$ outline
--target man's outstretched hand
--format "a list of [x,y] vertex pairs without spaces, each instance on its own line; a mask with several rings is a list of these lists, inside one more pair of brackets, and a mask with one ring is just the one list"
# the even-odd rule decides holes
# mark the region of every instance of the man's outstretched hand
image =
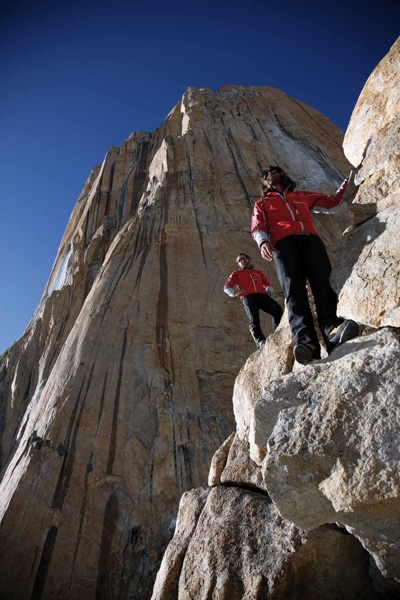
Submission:
[[347,178],[349,183],[351,183],[354,178],[356,173],[358,169],[354,168],[352,168]]

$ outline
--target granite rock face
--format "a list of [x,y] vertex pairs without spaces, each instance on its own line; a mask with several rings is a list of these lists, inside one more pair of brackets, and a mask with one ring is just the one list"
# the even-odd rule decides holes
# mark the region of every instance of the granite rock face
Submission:
[[373,557],[380,570],[387,578],[400,580],[400,529],[398,519],[400,512],[400,455],[397,443],[399,431],[400,409],[398,401],[400,390],[400,335],[397,331],[383,329],[376,333],[351,341],[334,351],[330,357],[298,374],[294,373],[274,382],[266,395],[257,402],[254,412],[254,440],[265,452],[266,456],[262,463],[264,484],[283,517],[308,530],[327,523],[340,523],[359,539]]
[[[289,373],[270,381],[260,367],[273,348],[274,334],[268,339],[262,351],[249,358],[238,378],[235,389],[235,416],[239,423],[243,414],[249,415],[248,425],[230,436],[214,456],[209,475],[208,502],[212,504],[215,498],[224,498],[213,510],[203,504],[197,515],[197,525],[188,533],[184,508],[180,510],[176,533],[166,552],[154,587],[153,600],[167,600],[193,598],[332,598],[391,598],[400,595],[400,470],[398,444],[400,424],[399,394],[400,390],[400,331],[393,328],[382,328],[338,347],[330,356],[305,367],[296,367]],[[256,498],[263,511],[276,511],[281,520],[268,528],[269,517],[258,515],[250,525],[246,516],[247,498]],[[280,546],[288,544],[282,530],[295,525],[297,538],[290,555],[275,553]],[[234,510],[229,507],[229,494],[236,494],[239,502]],[[303,565],[302,558],[305,547],[315,547]],[[260,368],[260,380],[254,378],[257,362]],[[219,573],[230,573],[219,582]],[[260,588],[251,588],[258,580]],[[280,571],[279,560],[286,566]],[[180,540],[185,531],[185,544]]]
[[[333,252],[335,263],[332,279],[340,295],[339,314],[356,319],[361,324],[359,336],[305,367],[293,363],[290,334],[285,319],[260,351],[250,356],[234,381],[233,402],[236,427],[212,458],[207,489],[195,490],[183,497],[175,535],[167,550],[154,587],[153,600],[265,598],[278,600],[320,598],[400,598],[400,404],[400,346],[398,272],[399,268],[398,232],[400,228],[398,204],[399,82],[399,40],[369,78],[354,111],[345,139],[346,156],[359,167],[355,181],[360,185],[350,208],[352,223]],[[186,524],[185,510],[201,492],[202,502]]]
[[[242,307],[222,293],[223,282],[233,269],[238,251],[259,256],[248,230],[253,203],[259,196],[259,173],[269,164],[282,164],[303,188],[333,192],[350,169],[341,147],[342,132],[316,111],[272,88],[225,86],[217,91],[189,88],[158,130],[152,133],[135,133],[119,148],[110,148],[102,165],[92,171],[68,223],[43,297],[23,336],[0,358],[0,387],[1,481],[0,488],[0,587],[2,598],[23,600],[33,598],[149,598],[162,556],[174,530],[180,496],[187,490],[205,485],[212,455],[235,429],[231,400],[236,374],[254,349]],[[351,224],[347,197],[336,217],[318,216],[317,225],[333,256],[342,231]],[[290,337],[282,326],[284,364],[271,365],[273,377],[280,377],[288,369]],[[247,451],[248,440],[235,434],[231,450],[237,458]],[[249,456],[241,474],[226,471],[227,481],[244,480],[251,465]],[[278,301],[282,302],[272,265],[254,261],[274,281]],[[251,495],[239,501],[262,515],[259,503]],[[262,323],[266,334],[272,332],[268,318]],[[260,482],[260,466],[252,485]],[[252,420],[244,415],[243,428]],[[288,543],[294,526],[289,524]]]
[[337,256],[336,264],[341,265],[334,274],[333,285],[341,290],[339,307],[342,312],[371,327],[400,326],[400,292],[398,282],[400,263],[399,207],[400,185],[400,37],[368,78],[355,107],[344,141],[345,155],[358,168],[356,179],[358,190],[351,207],[354,219],[354,229],[346,234]]
[[[368,574],[369,567],[367,554],[357,540],[336,526],[323,526],[308,534],[283,518],[273,503],[264,495],[234,487],[217,486],[209,491],[205,502],[204,497],[207,490],[193,490],[182,498],[176,532],[165,554],[153,591],[153,600],[181,600],[215,598],[235,600],[273,599],[306,600],[313,598],[324,600],[337,600],[341,598],[351,598],[355,600],[370,600],[379,598]],[[187,510],[191,520],[186,520]],[[202,502],[199,507],[200,493]]]

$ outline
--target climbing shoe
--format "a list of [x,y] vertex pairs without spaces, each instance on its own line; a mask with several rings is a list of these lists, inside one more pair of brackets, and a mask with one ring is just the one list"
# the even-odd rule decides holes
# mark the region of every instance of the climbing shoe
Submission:
[[313,344],[307,344],[299,343],[294,346],[293,352],[295,360],[299,363],[303,365],[309,364],[312,360],[316,359],[320,359],[320,352]]
[[330,353],[335,347],[341,344],[346,342],[358,336],[359,334],[359,329],[358,325],[355,321],[351,320],[345,320],[344,322],[333,330],[331,332],[328,337],[328,348]]

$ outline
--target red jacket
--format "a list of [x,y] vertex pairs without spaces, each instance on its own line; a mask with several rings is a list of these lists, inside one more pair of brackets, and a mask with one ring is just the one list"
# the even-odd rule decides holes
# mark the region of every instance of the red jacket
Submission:
[[[267,288],[271,288],[272,293],[272,284],[262,272],[252,267],[240,269],[235,271],[229,276],[224,285],[224,291],[231,296],[239,296],[240,300],[247,295],[254,293],[267,293]],[[236,292],[233,288],[237,285],[242,292]]]
[[334,195],[330,196],[317,192],[299,191],[286,191],[282,194],[274,190],[268,191],[265,196],[256,202],[253,211],[251,225],[251,235],[260,247],[263,241],[269,241],[274,245],[281,239],[287,236],[298,233],[306,233],[318,235],[313,225],[312,218],[310,211],[317,212],[313,207],[321,207],[330,209],[338,205],[342,198],[349,179],[345,179],[341,186]]

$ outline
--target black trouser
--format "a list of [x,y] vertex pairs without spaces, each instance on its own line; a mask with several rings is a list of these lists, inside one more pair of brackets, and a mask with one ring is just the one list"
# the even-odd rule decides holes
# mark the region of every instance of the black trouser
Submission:
[[278,276],[286,301],[290,327],[296,343],[310,343],[319,348],[318,338],[315,330],[307,292],[306,283],[308,279],[314,297],[319,327],[329,351],[328,335],[333,328],[344,321],[336,315],[337,305],[337,295],[331,287],[329,280],[331,269],[329,258],[322,240],[314,235],[291,235],[279,241],[275,246],[274,259]]
[[266,293],[255,293],[246,295],[242,300],[242,304],[249,319],[249,328],[253,338],[257,346],[266,339],[261,329],[260,324],[259,309],[273,316],[273,330],[277,329],[283,313],[281,306]]

